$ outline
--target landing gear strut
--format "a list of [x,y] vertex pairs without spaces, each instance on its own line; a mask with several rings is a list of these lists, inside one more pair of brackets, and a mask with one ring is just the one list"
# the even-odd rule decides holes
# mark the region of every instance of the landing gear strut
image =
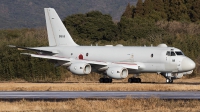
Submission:
[[112,83],[112,79],[110,78],[100,78],[99,81],[101,83]]
[[173,74],[171,73],[159,73],[166,78],[166,83],[173,83]]
[[139,78],[129,78],[128,81],[130,83],[141,83],[141,79]]

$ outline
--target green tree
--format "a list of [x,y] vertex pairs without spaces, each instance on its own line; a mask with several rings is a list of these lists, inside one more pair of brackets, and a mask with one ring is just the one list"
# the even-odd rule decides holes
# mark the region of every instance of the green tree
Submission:
[[144,16],[148,17],[152,14],[153,10],[153,5],[151,0],[145,0],[144,3],[144,7],[143,5],[144,11]]
[[119,23],[118,22],[118,26],[120,31],[120,38],[126,40],[132,39],[136,40],[139,39],[146,38],[150,35],[153,34],[157,35],[156,34],[161,32],[162,34],[162,29],[161,29],[156,26],[154,21],[141,17],[135,17],[134,19],[130,18],[122,17]]
[[151,0],[153,5],[153,9],[154,11],[152,15],[155,20],[157,21],[163,19],[167,19],[167,16],[165,12],[164,4],[163,0]]
[[191,21],[194,22],[199,21],[200,19],[200,6],[199,8],[200,4],[200,1],[198,0],[190,0],[192,1],[188,1],[188,5],[190,8],[189,12]]
[[118,33],[117,24],[116,26],[112,20],[112,17],[108,15],[104,15],[100,12],[98,11],[93,11],[83,15],[77,15],[67,16],[69,17],[65,18],[64,23],[69,31],[69,32],[73,32],[70,34],[76,35],[76,37],[80,37],[84,40],[93,40],[93,42],[95,42],[99,40],[105,40],[110,41],[119,39],[118,38],[117,31]]
[[134,17],[140,16],[140,17],[144,15],[144,11],[143,2],[142,0],[138,0],[137,5],[136,3],[136,8],[135,12]]
[[132,18],[133,13],[133,9],[131,7],[129,2],[125,10],[125,12],[121,15],[128,18]]
[[169,7],[168,20],[172,21],[170,20],[185,21],[185,20],[188,21],[190,19],[187,12],[188,12],[186,5],[184,0],[170,0],[169,3]]

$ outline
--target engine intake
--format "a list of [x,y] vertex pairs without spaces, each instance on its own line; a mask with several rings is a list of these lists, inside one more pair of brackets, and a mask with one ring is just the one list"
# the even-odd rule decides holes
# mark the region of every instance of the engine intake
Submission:
[[73,63],[69,66],[69,70],[73,73],[79,75],[85,75],[91,73],[91,65],[86,63]]
[[128,75],[128,70],[126,68],[122,67],[109,67],[106,72],[109,77],[117,79],[122,79],[127,77]]

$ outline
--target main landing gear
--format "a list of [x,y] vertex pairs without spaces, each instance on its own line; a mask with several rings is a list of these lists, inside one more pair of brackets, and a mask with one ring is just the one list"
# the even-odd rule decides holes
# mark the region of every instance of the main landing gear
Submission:
[[128,81],[130,83],[141,83],[141,79],[140,78],[136,78],[132,77],[134,78],[129,78]]
[[101,83],[112,83],[112,79],[110,78],[100,78],[99,81]]

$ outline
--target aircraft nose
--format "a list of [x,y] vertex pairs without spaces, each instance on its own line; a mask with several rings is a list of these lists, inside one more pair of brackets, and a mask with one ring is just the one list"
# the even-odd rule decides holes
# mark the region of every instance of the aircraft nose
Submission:
[[184,58],[181,63],[181,66],[182,70],[186,71],[193,70],[194,69],[196,65],[193,60],[192,60],[189,58]]

